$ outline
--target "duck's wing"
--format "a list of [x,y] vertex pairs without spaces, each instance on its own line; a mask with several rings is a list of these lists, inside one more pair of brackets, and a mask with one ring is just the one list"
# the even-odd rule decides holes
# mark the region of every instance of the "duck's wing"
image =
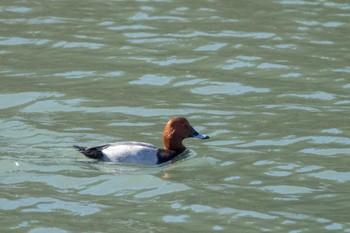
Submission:
[[126,141],[122,142],[118,142],[106,144],[101,146],[102,147],[104,147],[101,149],[106,149],[107,147],[122,146],[139,146],[146,147],[152,149],[156,149],[157,147],[152,144],[143,142],[131,141]]

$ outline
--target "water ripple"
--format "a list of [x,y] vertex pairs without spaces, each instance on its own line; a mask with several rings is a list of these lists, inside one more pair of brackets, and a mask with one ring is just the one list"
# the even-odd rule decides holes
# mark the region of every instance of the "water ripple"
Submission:
[[177,64],[187,64],[202,60],[206,58],[207,57],[189,58],[179,58],[175,56],[172,56],[165,59],[166,60],[161,60],[153,58],[143,57],[129,57],[129,59],[145,61],[149,63],[156,64],[162,66],[167,66]]
[[26,7],[12,6],[11,7],[7,7],[3,10],[10,12],[15,13],[27,13],[32,11],[32,8]]
[[276,185],[274,186],[266,186],[262,187],[262,190],[269,191],[280,194],[289,194],[287,195],[294,194],[300,194],[311,193],[316,191],[310,188],[297,186],[285,185]]
[[38,198],[32,197],[30,198],[25,198],[14,200],[0,198],[0,205],[2,210],[10,210],[21,209],[21,212],[30,213],[38,212],[47,213],[51,213],[58,210],[64,210],[69,212],[74,215],[78,215],[83,216],[94,214],[99,212],[106,206],[94,204],[89,202],[79,202],[81,203],[74,202],[70,202],[56,199],[47,197]]
[[8,45],[12,46],[17,45],[24,45],[31,44],[39,46],[40,45],[44,45],[50,42],[50,40],[46,39],[32,39],[16,37],[0,37],[0,45]]
[[104,44],[95,43],[89,42],[72,42],[64,41],[60,41],[56,43],[51,47],[54,48],[60,48],[58,47],[67,48],[77,48],[79,47],[91,49],[99,49],[105,46]]
[[[115,26],[111,26],[107,25],[109,26],[108,29],[118,31],[136,30],[153,30],[157,28],[145,25],[137,25],[133,24],[135,25],[125,25]],[[128,36],[128,34],[125,35]],[[133,35],[132,33],[131,36]]]
[[18,106],[30,103],[36,101],[40,99],[44,99],[54,97],[61,97],[65,95],[61,93],[39,92],[21,92],[23,93],[7,94],[0,94],[0,100],[1,98],[0,105],[0,109],[4,109]]
[[142,85],[155,85],[160,86],[168,84],[170,81],[174,79],[174,77],[162,76],[151,74],[147,74],[141,77],[137,80],[132,81],[128,82],[131,84]]
[[197,204],[192,205],[188,206],[183,206],[179,203],[174,203],[171,208],[185,210],[190,210],[195,213],[213,213],[211,212],[221,215],[232,215],[232,217],[237,218],[241,218],[249,216],[250,217],[264,219],[274,219],[279,218],[276,216],[267,214],[254,211],[242,210],[226,207],[218,208],[214,208],[210,206]]
[[193,50],[195,51],[216,51],[228,45],[227,43],[212,43],[214,44],[210,44],[196,48],[196,49]]
[[265,93],[269,92],[269,88],[255,88],[250,86],[246,86],[239,83],[233,82],[211,82],[207,81],[202,83],[203,84],[210,84],[202,87],[198,87],[191,89],[191,92],[197,94],[207,95],[220,94],[239,95],[251,92],[261,93]]
[[350,145],[350,138],[343,137],[327,136],[308,136],[302,137],[288,136],[281,139],[271,140],[256,140],[256,141],[238,145],[240,147],[245,147],[266,146],[283,146],[290,145],[295,143],[304,141],[308,141],[315,144],[331,144]]
[[[350,180],[350,172],[339,172],[331,170],[326,170],[322,171],[313,173],[309,173],[308,176],[320,179],[326,180],[330,180],[341,183],[349,182]],[[349,149],[347,154],[349,154],[350,149]]]
[[346,155],[350,154],[350,148],[329,148],[325,149],[313,148],[307,148],[300,151],[301,153],[308,154],[324,156],[344,155]]
[[176,21],[181,22],[185,22],[188,20],[186,19],[181,17],[175,16],[149,16],[149,14],[143,12],[139,12],[129,18],[130,20],[139,21],[149,20],[152,21],[159,21],[159,20],[163,21],[176,22]]
[[[107,180],[103,182],[100,181],[96,184],[91,185],[80,192],[82,194],[97,195],[101,195],[114,194],[118,196],[127,195],[132,195],[136,198],[148,198],[155,197],[166,194],[184,191],[190,189],[189,187],[183,184],[173,182],[165,181],[153,176],[149,176],[145,177],[144,174],[140,180],[140,176],[125,177],[121,176],[111,177]],[[134,185],[130,187],[130,183],[133,183]]]
[[172,34],[166,34],[166,36],[177,38],[184,38],[203,37],[216,37],[220,38],[225,37],[248,38],[257,39],[266,39],[275,36],[275,34],[274,33],[262,32],[250,32],[234,31],[224,30],[224,31],[216,33],[211,33],[200,31],[196,31],[188,33],[182,33],[176,34],[170,33]]
[[83,78],[85,77],[94,75],[96,73],[93,71],[71,71],[69,72],[60,73],[56,73],[53,75],[59,77],[72,78]]

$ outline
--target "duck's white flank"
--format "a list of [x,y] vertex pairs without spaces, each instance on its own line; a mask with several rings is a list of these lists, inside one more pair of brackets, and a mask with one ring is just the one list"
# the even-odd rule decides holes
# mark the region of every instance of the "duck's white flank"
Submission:
[[105,161],[125,163],[129,163],[148,164],[152,165],[158,163],[157,151],[157,147],[151,144],[146,143],[136,142],[131,141],[129,142],[123,142],[110,144],[102,150],[104,156],[103,160]]

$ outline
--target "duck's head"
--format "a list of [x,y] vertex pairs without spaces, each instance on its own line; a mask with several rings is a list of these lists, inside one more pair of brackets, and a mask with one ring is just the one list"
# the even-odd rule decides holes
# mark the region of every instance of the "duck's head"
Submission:
[[174,117],[176,118],[171,118],[165,126],[163,136],[165,149],[170,150],[184,150],[186,149],[182,142],[184,139],[192,137],[192,138],[203,139],[207,139],[210,137],[209,136],[201,134],[194,129],[190,124],[186,118],[182,117]]

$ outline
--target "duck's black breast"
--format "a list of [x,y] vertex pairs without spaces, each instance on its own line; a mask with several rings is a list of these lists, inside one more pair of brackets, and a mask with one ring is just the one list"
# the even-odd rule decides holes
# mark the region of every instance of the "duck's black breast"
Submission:
[[158,164],[164,163],[169,161],[173,159],[179,155],[183,152],[184,152],[186,148],[185,149],[177,150],[172,150],[158,149],[157,152]]

